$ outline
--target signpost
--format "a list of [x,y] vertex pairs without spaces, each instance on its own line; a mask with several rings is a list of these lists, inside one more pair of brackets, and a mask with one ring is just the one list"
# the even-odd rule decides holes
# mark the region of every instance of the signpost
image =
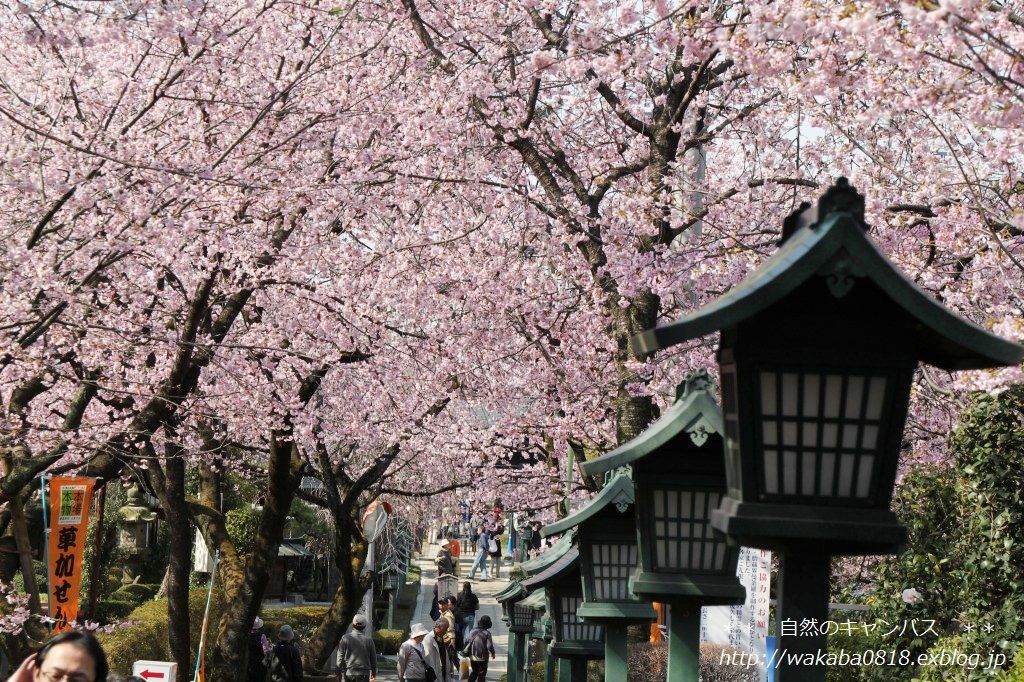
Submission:
[[132,670],[132,675],[140,677],[144,680],[158,682],[168,682],[176,679],[177,671],[177,664],[172,662],[152,661],[141,660],[134,662]]

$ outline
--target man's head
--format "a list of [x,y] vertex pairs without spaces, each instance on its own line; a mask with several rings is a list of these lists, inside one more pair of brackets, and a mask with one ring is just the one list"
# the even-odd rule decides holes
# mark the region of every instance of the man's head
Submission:
[[449,625],[447,619],[441,618],[436,620],[434,624],[433,631],[436,634],[434,635],[439,637],[445,635],[448,630]]
[[448,611],[449,605],[447,598],[441,598],[438,602],[439,609],[443,612]]
[[367,619],[364,615],[360,614],[356,614],[353,618],[352,624],[353,628],[361,631],[366,628],[367,623]]
[[48,682],[54,679],[61,679],[65,682],[105,682],[108,674],[108,665],[104,651],[96,639],[89,633],[74,631],[60,634],[49,641],[40,651],[35,661],[34,682]]

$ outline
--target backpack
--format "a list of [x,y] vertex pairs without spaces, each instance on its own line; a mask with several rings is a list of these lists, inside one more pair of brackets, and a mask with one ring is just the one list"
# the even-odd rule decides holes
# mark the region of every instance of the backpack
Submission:
[[266,682],[291,682],[291,676],[288,670],[284,666],[277,654],[276,650],[270,650],[264,659],[264,666],[266,669]]
[[489,653],[487,646],[487,636],[486,631],[479,629],[474,629],[470,634],[467,642],[462,652],[464,656],[467,656],[487,661]]

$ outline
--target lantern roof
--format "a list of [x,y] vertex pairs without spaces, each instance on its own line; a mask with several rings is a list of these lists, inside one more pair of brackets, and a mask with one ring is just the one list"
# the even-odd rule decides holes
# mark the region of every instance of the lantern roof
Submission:
[[519,566],[527,575],[533,575],[544,570],[559,559],[573,548],[576,536],[575,528],[572,531],[564,535],[549,548],[545,551],[537,556],[527,561],[521,563]]
[[696,446],[702,445],[710,433],[722,435],[724,431],[721,412],[711,391],[711,380],[706,371],[701,370],[688,376],[680,387],[679,396],[672,406],[668,408],[662,416],[638,436],[605,455],[581,464],[581,469],[590,476],[628,465],[653,453],[665,446],[682,433],[688,433]]
[[610,504],[615,504],[622,512],[635,501],[633,481],[628,475],[621,473],[614,476],[589,503],[572,514],[541,529],[541,536],[546,537],[565,532],[585,522]]
[[[850,208],[849,196],[857,197],[863,207],[863,198],[852,189],[843,177],[819,202],[819,213],[824,216],[815,223],[790,229],[779,249],[750,276],[727,293],[701,309],[673,323],[643,332],[632,339],[633,349],[639,353],[646,353],[736,326],[778,302],[812,277],[824,275],[833,294],[840,298],[854,283],[854,278],[866,278],[917,324],[915,341],[921,361],[949,370],[978,369],[1019,364],[1024,353],[1021,346],[1001,338],[957,315],[910,281],[881,253],[866,234],[862,216]],[[840,194],[847,202],[835,201]],[[801,220],[798,215],[786,222]]]
[[554,582],[565,575],[579,570],[579,551],[578,547],[574,547],[546,569],[527,579],[522,582],[524,588],[533,590],[545,587]]
[[503,603],[520,599],[528,593],[519,581],[511,581],[500,591],[495,596],[496,601]]
[[[522,563],[517,566],[529,576],[535,575],[544,571],[567,553],[574,548],[576,533],[575,528],[566,533],[546,551],[530,560]],[[521,598],[529,592],[520,580],[511,580],[504,588],[495,595],[495,599],[499,602],[513,601]]]
[[546,611],[547,607],[545,593],[541,590],[532,593],[521,601],[517,602],[518,606],[529,608],[535,611]]

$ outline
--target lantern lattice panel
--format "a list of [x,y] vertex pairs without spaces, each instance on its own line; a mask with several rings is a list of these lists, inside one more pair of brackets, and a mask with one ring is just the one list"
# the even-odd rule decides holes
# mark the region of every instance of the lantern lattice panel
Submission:
[[636,544],[618,543],[605,543],[597,542],[591,546],[593,567],[594,593],[597,600],[631,600],[632,596],[628,589],[628,581],[638,564],[638,553]]
[[833,374],[793,371],[761,371],[759,377],[761,438],[763,446],[762,467],[764,490],[768,496],[796,496],[818,498],[850,498],[865,500],[871,497],[873,476],[880,453],[883,411],[888,377],[875,375]]
[[720,571],[725,567],[731,550],[723,536],[714,532],[709,521],[711,512],[718,507],[722,494],[718,491],[680,490],[675,489],[654,489],[652,493],[653,500],[655,561],[658,569],[667,569],[693,571]]
[[564,641],[603,641],[603,626],[585,623],[577,617],[577,612],[583,603],[583,597],[560,597],[562,637]]

